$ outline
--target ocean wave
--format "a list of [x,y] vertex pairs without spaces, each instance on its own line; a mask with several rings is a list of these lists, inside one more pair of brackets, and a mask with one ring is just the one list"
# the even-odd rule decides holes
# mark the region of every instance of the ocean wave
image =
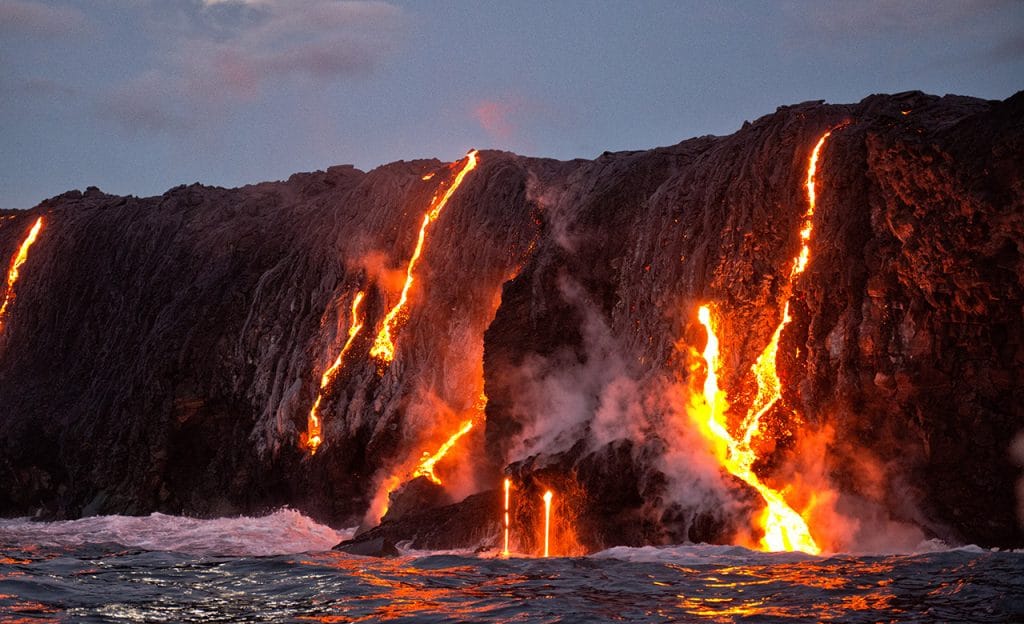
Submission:
[[589,555],[593,558],[604,559],[614,559],[638,563],[669,563],[685,565],[717,564],[724,565],[759,562],[768,563],[791,563],[815,559],[814,556],[799,552],[785,552],[771,553],[752,550],[744,547],[731,545],[689,544],[666,546],[614,547]]
[[744,564],[786,564],[833,557],[900,556],[910,557],[936,554],[959,553],[974,555],[989,552],[1024,554],[1024,550],[985,549],[976,545],[952,545],[937,539],[930,539],[919,543],[915,548],[907,550],[894,550],[887,552],[856,552],[826,553],[816,556],[798,552],[764,552],[731,545],[689,544],[661,546],[627,547],[614,547],[589,555],[599,559],[614,559],[638,563],[670,563],[682,565],[693,565],[710,564],[721,565]]
[[261,517],[240,516],[211,519],[200,519],[154,513],[147,516],[98,516],[69,521],[37,522],[25,519],[0,520],[0,541],[16,544],[33,543],[43,547],[70,548],[91,544],[114,543],[130,548],[152,551],[178,552],[195,555],[250,556],[283,555],[326,550],[355,533],[353,529],[339,531],[318,523],[297,511],[285,508]]

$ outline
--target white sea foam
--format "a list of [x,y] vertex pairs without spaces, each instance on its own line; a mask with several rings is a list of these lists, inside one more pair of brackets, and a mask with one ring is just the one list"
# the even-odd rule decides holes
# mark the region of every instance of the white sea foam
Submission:
[[212,519],[199,519],[154,513],[147,516],[99,516],[70,521],[35,522],[24,519],[0,520],[0,541],[7,543],[32,543],[47,547],[73,547],[89,544],[113,542],[127,547],[155,551],[166,551],[200,555],[251,556],[268,556],[327,550],[339,542],[352,536],[354,529],[338,531],[317,523],[295,510],[283,509],[262,517],[232,517]]
[[699,544],[683,544],[668,546],[615,547],[590,555],[594,558],[615,559],[633,562],[652,563],[670,563],[682,565],[699,565],[704,564],[727,565],[759,563],[790,563],[814,559],[814,556],[798,552],[767,553],[748,549],[740,546]]
[[998,551],[999,549],[987,550],[974,545],[954,546],[937,539],[922,541],[915,549],[901,551],[862,553],[840,553],[824,554],[818,557],[798,552],[783,552],[771,553],[751,550],[740,546],[697,544],[690,544],[666,546],[616,547],[595,553],[590,557],[647,563],[672,563],[680,565],[699,565],[703,564],[724,565],[747,564],[784,564],[810,560],[833,556],[909,556],[953,552],[976,554]]

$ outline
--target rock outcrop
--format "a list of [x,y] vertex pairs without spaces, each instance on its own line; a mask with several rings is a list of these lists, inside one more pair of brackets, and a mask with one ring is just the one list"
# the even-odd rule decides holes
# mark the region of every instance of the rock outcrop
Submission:
[[[0,335],[0,513],[54,518],[106,513],[235,514],[290,505],[331,524],[352,526],[385,497],[389,476],[404,483],[423,452],[432,452],[466,419],[475,425],[437,469],[444,485],[400,498],[384,524],[362,535],[381,544],[411,540],[420,548],[494,546],[498,537],[501,476],[513,478],[520,501],[535,501],[545,487],[559,491],[565,548],[578,553],[610,545],[732,540],[758,506],[748,490],[711,463],[705,445],[686,422],[685,392],[702,373],[691,357],[705,339],[694,310],[709,301],[720,311],[725,386],[736,410],[753,397],[749,368],[769,339],[791,295],[793,319],[781,336],[778,364],[784,399],[765,421],[772,440],[756,469],[767,479],[805,478],[808,456],[844,500],[944,539],[1007,546],[1024,544],[1014,510],[1017,477],[1008,449],[1024,422],[1024,93],[1001,102],[915,93],[872,96],[853,106],[812,102],[782,108],[726,137],[701,137],[663,148],[560,163],[487,150],[428,232],[392,362],[387,367],[367,355],[380,321],[397,297],[428,204],[454,171],[438,161],[397,162],[366,172],[343,166],[237,189],[182,185],[154,198],[114,197],[92,188],[55,197],[29,211],[0,213],[0,258],[11,258],[37,216],[46,223],[25,264]],[[322,374],[346,339],[352,296],[361,289],[366,325],[323,398],[324,445],[311,457],[300,441]],[[819,136],[836,128],[821,154],[811,263],[791,286],[785,277],[798,248],[808,154]],[[535,502],[517,510],[521,526],[535,524]],[[526,551],[537,546],[533,528],[519,538]]]

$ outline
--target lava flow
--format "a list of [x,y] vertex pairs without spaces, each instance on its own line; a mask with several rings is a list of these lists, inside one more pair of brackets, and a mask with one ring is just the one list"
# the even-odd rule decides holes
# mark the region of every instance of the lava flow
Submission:
[[504,481],[504,520],[503,524],[504,528],[504,545],[502,553],[503,557],[509,557],[509,552],[510,512],[510,497],[511,481],[507,477]]
[[[706,305],[699,308],[699,320],[707,331],[708,342],[703,355],[708,370],[704,386],[704,398],[709,410],[706,421],[701,428],[703,432],[717,442],[715,446],[719,459],[729,472],[745,481],[759,492],[767,505],[760,522],[765,533],[760,545],[767,550],[799,550],[814,554],[820,553],[820,549],[810,534],[806,521],[787,504],[781,493],[763,484],[753,470],[753,465],[758,457],[751,445],[753,438],[760,433],[760,420],[781,398],[782,384],[777,372],[776,363],[779,343],[783,329],[791,320],[788,298],[782,310],[782,317],[768,344],[755,361],[751,369],[757,385],[757,393],[741,425],[742,437],[738,440],[730,433],[725,416],[725,394],[717,388],[717,375],[719,347],[710,310]],[[831,134],[831,130],[820,137],[811,153],[806,175],[807,209],[802,218],[800,233],[801,248],[791,265],[787,287],[791,288],[793,280],[805,271],[810,258],[810,240],[813,229],[812,220],[816,206],[815,182],[821,150]]]
[[729,431],[725,416],[725,393],[718,388],[719,346],[710,309],[702,305],[699,309],[699,319],[707,332],[707,343],[703,355],[707,368],[703,394],[707,410],[706,418],[698,423],[703,434],[715,442],[715,452],[721,464],[732,474],[741,479],[759,492],[767,505],[759,521],[765,533],[760,546],[769,551],[788,550],[798,550],[816,555],[821,551],[811,536],[805,520],[787,504],[781,493],[765,485],[754,472],[753,465],[758,456],[747,445],[737,441]]
[[467,174],[477,166],[477,150],[468,153],[463,166],[445,192],[439,197],[435,195],[430,208],[424,215],[415,248],[407,266],[406,277],[398,302],[387,313],[369,354],[376,358],[385,366],[394,359],[395,347],[392,332],[404,321],[408,314],[405,309],[409,292],[414,280],[415,266],[423,250],[428,226],[439,218],[440,214]]
[[0,304],[0,328],[2,328],[7,309],[14,298],[14,288],[19,276],[20,269],[27,259],[30,247],[34,244],[43,226],[43,218],[39,217],[22,243],[17,254],[13,258],[7,275],[5,292],[3,300]]
[[360,291],[354,296],[351,307],[351,316],[347,339],[343,347],[330,367],[323,373],[318,394],[308,416],[307,431],[305,443],[311,455],[315,454],[322,441],[322,425],[319,413],[319,407],[326,389],[333,380],[342,364],[345,356],[349,350],[355,338],[363,327],[363,322],[359,315],[359,307],[365,295],[364,291]]
[[549,490],[545,492],[543,497],[545,509],[544,538],[543,556],[546,558],[549,557],[549,547],[550,525],[551,503],[553,495],[551,491]]
[[473,420],[468,420],[463,422],[459,429],[449,437],[447,441],[433,454],[425,457],[413,473],[413,477],[424,476],[436,484],[441,485],[442,481],[437,476],[434,471],[434,465],[447,454],[460,438],[471,430],[473,426]]
[[[422,459],[408,479],[423,476],[438,485],[443,485],[442,481],[436,474],[434,470],[435,466],[452,448],[460,438],[472,429],[473,421],[468,420],[443,444],[432,455],[425,451]],[[369,510],[368,515],[373,515],[373,509],[378,500],[380,504],[380,511],[376,519],[378,520],[388,513],[391,495],[396,490],[406,481],[398,475],[403,473],[394,473],[385,478],[377,497]]]
[[[401,471],[393,473],[385,478],[377,495],[367,513],[367,517],[381,518],[386,515],[389,507],[391,494],[407,480],[421,476],[438,485],[443,485],[442,481],[435,471],[436,464],[446,456],[460,439],[473,428],[475,419],[483,418],[487,403],[487,396],[482,391],[474,407],[476,414],[473,418],[463,421],[459,428],[432,454],[426,451],[422,453],[422,458],[410,475],[406,472]],[[380,510],[379,515],[374,512],[375,508]],[[403,480],[402,474],[407,475]]]
[[[791,320],[789,299],[783,306],[782,318],[769,343],[756,360],[752,368],[758,388],[756,396],[741,427],[744,432],[743,444],[749,446],[752,439],[759,431],[761,418],[774,406],[781,397],[782,385],[777,373],[776,364],[779,341],[784,328]],[[800,233],[801,247],[799,253],[793,260],[789,276],[789,285],[804,272],[810,258],[810,249],[809,244],[813,228],[812,221],[816,206],[815,180],[820,153],[832,131],[828,131],[821,136],[812,151],[809,161],[805,182],[808,206],[802,218]]]

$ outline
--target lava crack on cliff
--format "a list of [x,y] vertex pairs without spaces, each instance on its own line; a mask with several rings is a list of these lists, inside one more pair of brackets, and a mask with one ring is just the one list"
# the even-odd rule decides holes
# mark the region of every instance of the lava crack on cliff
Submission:
[[363,322],[359,312],[360,305],[365,295],[364,291],[358,291],[353,298],[351,305],[350,325],[346,342],[332,364],[322,375],[318,393],[308,417],[305,443],[311,455],[315,454],[322,441],[322,424],[319,412],[319,408],[325,392],[327,388],[336,376],[342,365],[346,354],[350,349],[354,340],[363,328]]
[[0,305],[0,330],[2,330],[8,309],[15,297],[15,286],[20,276],[20,269],[27,260],[30,248],[35,242],[43,226],[43,218],[39,217],[34,224],[11,261],[7,275],[3,301]]
[[408,313],[406,306],[410,290],[414,281],[415,268],[425,245],[427,230],[431,223],[437,220],[450,199],[462,183],[467,174],[477,166],[477,150],[472,150],[468,154],[463,165],[443,194],[434,196],[430,207],[423,217],[416,245],[408,263],[406,271],[406,278],[398,300],[385,316],[370,352],[371,356],[377,359],[380,364],[379,370],[383,370],[394,359],[395,353],[394,331],[407,319]]

